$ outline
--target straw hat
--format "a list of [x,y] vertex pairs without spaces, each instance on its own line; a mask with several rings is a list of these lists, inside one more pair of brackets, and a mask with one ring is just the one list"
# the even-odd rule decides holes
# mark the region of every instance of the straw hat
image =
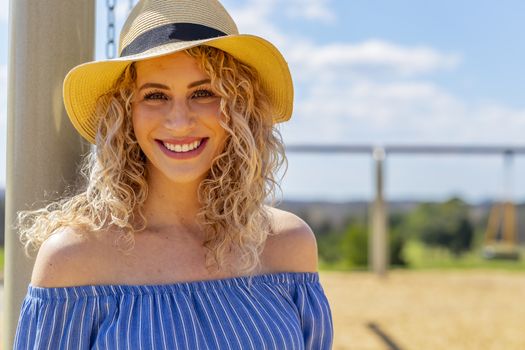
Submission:
[[75,67],[67,75],[64,81],[63,91],[65,108],[75,128],[87,140],[94,144],[98,121],[95,112],[96,100],[111,88],[116,80],[130,63],[161,56],[201,45],[211,46],[227,52],[239,60],[251,66],[258,71],[262,84],[274,108],[275,115],[274,122],[287,121],[291,116],[293,104],[293,86],[288,66],[278,49],[265,39],[253,35],[239,34],[236,24],[220,3],[216,0],[140,0],[130,13],[121,32],[119,44],[119,58],[90,62]]

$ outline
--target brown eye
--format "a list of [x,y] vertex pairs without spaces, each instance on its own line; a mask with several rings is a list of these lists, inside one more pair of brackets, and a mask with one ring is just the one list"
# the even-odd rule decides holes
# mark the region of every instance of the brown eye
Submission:
[[145,94],[144,97],[145,100],[167,100],[168,98],[163,92],[155,91],[154,92],[150,92]]
[[192,94],[192,98],[201,98],[214,97],[215,95],[212,91],[204,89],[199,89],[201,90],[197,90]]

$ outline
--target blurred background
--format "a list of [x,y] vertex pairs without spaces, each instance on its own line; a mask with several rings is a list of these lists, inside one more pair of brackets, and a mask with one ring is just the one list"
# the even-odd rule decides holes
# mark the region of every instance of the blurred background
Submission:
[[[522,299],[525,292],[525,155],[521,149],[525,144],[525,46],[523,39],[525,4],[522,0],[490,1],[486,0],[440,1],[387,0],[347,1],[325,0],[222,0],[243,33],[257,34],[271,40],[283,53],[290,66],[295,85],[295,107],[291,121],[278,127],[288,148],[289,166],[282,183],[282,208],[293,211],[309,223],[317,236],[321,278],[332,307],[336,335],[333,349],[525,349],[525,306]],[[355,145],[387,148],[383,178],[388,217],[389,273],[380,277],[368,271],[371,204],[375,197],[374,163],[371,153],[294,153],[296,145]],[[8,0],[0,0],[0,230],[4,227],[4,209],[8,34]],[[113,18],[118,33],[133,0],[97,1],[96,59],[104,59],[108,55],[107,18]],[[391,145],[501,147],[503,152],[468,154],[388,154]]]

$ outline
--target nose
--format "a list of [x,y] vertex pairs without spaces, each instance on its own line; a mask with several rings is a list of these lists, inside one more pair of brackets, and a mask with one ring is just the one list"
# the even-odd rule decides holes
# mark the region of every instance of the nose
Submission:
[[186,100],[178,99],[174,99],[171,105],[171,107],[165,119],[165,124],[166,128],[170,129],[177,132],[183,133],[188,130],[194,127],[195,123],[195,118],[188,105]]

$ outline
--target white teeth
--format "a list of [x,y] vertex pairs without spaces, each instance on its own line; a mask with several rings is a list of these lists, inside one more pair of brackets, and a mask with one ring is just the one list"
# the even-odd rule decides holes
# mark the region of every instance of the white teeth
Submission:
[[202,140],[203,139],[192,142],[194,143],[179,145],[181,144],[176,144],[176,145],[164,142],[163,143],[165,147],[171,151],[181,153],[191,151],[195,149],[201,144]]

